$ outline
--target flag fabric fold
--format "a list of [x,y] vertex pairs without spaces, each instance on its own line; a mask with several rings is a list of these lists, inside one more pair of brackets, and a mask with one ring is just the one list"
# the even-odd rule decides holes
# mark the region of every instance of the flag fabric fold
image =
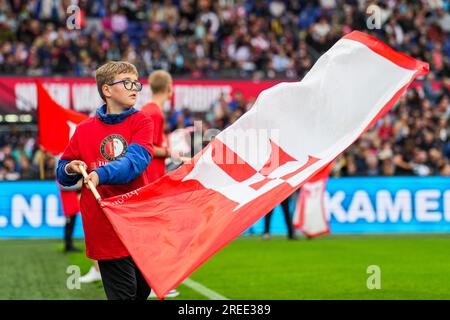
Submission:
[[88,118],[87,115],[72,110],[66,109],[56,103],[45,89],[40,81],[36,81],[37,93],[38,101],[37,105],[38,123],[38,143],[44,150],[54,155],[60,155],[65,149],[70,139],[71,134],[74,132],[77,124]]
[[395,51],[375,38],[356,31],[343,37],[318,60],[301,82],[282,83],[262,92],[252,108],[237,121],[221,133],[188,163],[151,184],[126,194],[102,200],[100,205],[151,287],[160,298],[181,282],[209,258],[253,224],[312,177],[326,170],[331,162],[392,107],[413,80],[428,71],[427,64]]

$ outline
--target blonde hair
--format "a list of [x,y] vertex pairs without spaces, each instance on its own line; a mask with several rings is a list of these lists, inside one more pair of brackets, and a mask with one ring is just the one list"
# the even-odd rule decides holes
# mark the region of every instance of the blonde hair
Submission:
[[116,76],[116,75],[126,73],[134,73],[138,77],[138,72],[135,66],[129,62],[123,61],[109,61],[101,66],[96,70],[95,75],[98,91],[102,99],[106,101],[105,97],[102,91],[103,84],[109,84],[113,82]]
[[161,93],[166,91],[171,83],[172,83],[172,78],[170,74],[167,71],[163,70],[156,70],[149,75],[148,81],[150,85],[151,90],[153,94],[157,93]]

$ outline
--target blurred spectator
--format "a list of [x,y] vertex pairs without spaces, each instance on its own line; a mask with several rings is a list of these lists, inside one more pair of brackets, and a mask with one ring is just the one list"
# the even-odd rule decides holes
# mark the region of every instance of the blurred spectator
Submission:
[[2,162],[2,166],[3,166],[0,172],[0,179],[8,181],[12,181],[19,180],[20,178],[20,174],[17,170],[16,168],[16,164],[14,160],[11,156],[6,156]]
[[37,178],[37,175],[34,169],[31,166],[29,157],[23,156],[20,158],[20,178],[23,180],[33,180]]

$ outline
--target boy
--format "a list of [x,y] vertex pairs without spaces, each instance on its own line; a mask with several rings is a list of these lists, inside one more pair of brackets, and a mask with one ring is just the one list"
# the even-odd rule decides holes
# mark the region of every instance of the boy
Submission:
[[[90,175],[84,180],[86,185],[89,180],[96,186],[102,198],[106,198],[125,193],[146,185],[148,181],[146,169],[154,155],[151,137],[153,136],[153,123],[151,118],[131,107],[136,103],[137,94],[143,87],[138,81],[138,72],[134,65],[120,61],[107,63],[96,70],[96,80],[99,93],[105,102],[97,111],[96,115],[79,124],[58,164],[57,177],[59,183],[65,186],[73,185],[82,177],[79,166],[83,166]],[[131,299],[146,300],[150,292],[150,288],[125,247],[97,203],[91,191],[84,185],[82,189],[81,205],[87,257],[98,261],[106,295],[108,299],[120,300]]]
[[170,100],[173,93],[172,78],[170,74],[163,70],[158,70],[151,73],[148,80],[152,94],[152,101],[142,107],[141,111],[151,117],[154,125],[154,130],[152,139],[154,146],[154,158],[147,170],[150,181],[151,182],[155,181],[165,174],[165,158],[170,157],[171,153],[170,149],[166,145],[164,133],[164,115],[162,109],[166,101]]

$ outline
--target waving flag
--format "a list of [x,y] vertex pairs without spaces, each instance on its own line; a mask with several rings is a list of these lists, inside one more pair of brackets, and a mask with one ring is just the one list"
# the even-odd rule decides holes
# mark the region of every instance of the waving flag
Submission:
[[46,151],[54,155],[58,155],[62,153],[69,142],[71,134],[74,132],[77,124],[88,118],[88,116],[82,113],[76,112],[72,110],[65,109],[53,100],[40,82],[36,80],[38,102],[37,106],[38,114],[38,141],[40,146]]
[[428,71],[428,65],[395,51],[376,39],[360,32],[352,32],[341,39],[319,59],[301,82],[279,84],[260,93],[254,106],[235,123],[222,132],[189,163],[149,185],[129,193],[103,200],[100,204],[113,226],[157,296],[162,297],[187,277],[210,257],[248,228],[313,176],[321,171],[392,107],[413,80]]
[[326,168],[322,169],[319,173],[308,179],[308,181],[302,186],[293,215],[293,224],[294,228],[299,230],[308,237],[311,238],[326,234],[330,232],[325,205],[325,189],[332,163]]

